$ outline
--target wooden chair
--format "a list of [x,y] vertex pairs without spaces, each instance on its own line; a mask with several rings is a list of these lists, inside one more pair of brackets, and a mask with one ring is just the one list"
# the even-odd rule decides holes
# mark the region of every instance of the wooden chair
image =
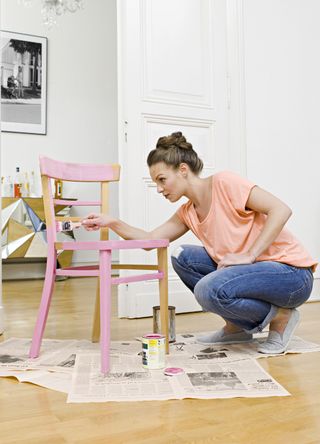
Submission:
[[[79,222],[82,218],[74,217],[55,217],[54,206],[67,204],[74,206],[100,206],[100,213],[108,213],[108,183],[112,181],[119,181],[120,165],[104,165],[65,163],[41,156],[40,165],[47,232],[48,254],[45,278],[40,306],[29,355],[33,358],[38,357],[48,314],[56,276],[98,276],[98,286],[93,333],[93,339],[97,340],[100,332],[101,360],[101,373],[106,374],[110,368],[109,352],[110,342],[111,299],[111,285],[155,279],[159,280],[161,323],[162,332],[166,337],[166,352],[169,353],[168,321],[168,286],[167,253],[168,240],[108,240],[108,228],[101,229],[101,241],[77,241],[57,242],[57,222],[67,220]],[[82,182],[101,182],[100,201],[87,201],[55,199],[52,195],[51,179],[59,179],[63,181]],[[158,265],[126,264],[112,266],[111,261],[112,250],[126,249],[157,249]],[[99,264],[95,266],[80,266],[57,269],[57,252],[61,250],[95,250],[99,252]],[[123,277],[111,277],[112,268],[125,269],[152,270],[153,272],[138,275]]]

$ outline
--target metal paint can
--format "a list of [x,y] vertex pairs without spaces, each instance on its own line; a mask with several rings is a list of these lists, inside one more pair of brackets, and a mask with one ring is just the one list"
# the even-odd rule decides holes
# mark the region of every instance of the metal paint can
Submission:
[[158,334],[147,334],[142,337],[142,364],[144,368],[151,369],[160,369],[165,367],[165,347],[166,339],[164,335]]
[[[175,307],[173,306],[168,306],[168,311],[169,333],[169,343],[175,342],[176,340],[175,325]],[[161,331],[161,326],[160,328],[161,323],[160,316],[160,306],[154,306],[153,309],[153,333],[160,333]]]

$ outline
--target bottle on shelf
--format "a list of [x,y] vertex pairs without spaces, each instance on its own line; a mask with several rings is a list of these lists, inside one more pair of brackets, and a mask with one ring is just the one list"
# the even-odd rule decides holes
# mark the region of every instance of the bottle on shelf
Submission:
[[31,171],[29,186],[29,196],[32,197],[37,197],[36,189],[35,172],[33,171]]
[[12,197],[14,196],[13,189],[13,184],[11,178],[11,176],[5,176],[1,177],[1,196],[4,197]]
[[6,184],[7,196],[10,197],[14,197],[14,187],[13,182],[11,178],[11,176],[7,176]]
[[19,167],[16,167],[16,173],[14,181],[14,197],[18,198],[22,197],[22,192],[23,182]]
[[29,197],[30,195],[30,186],[28,174],[26,171],[24,174],[24,179],[21,193],[22,195],[22,197]]
[[55,179],[54,182],[54,193],[55,199],[60,199],[62,198],[63,184],[62,180],[58,179]]

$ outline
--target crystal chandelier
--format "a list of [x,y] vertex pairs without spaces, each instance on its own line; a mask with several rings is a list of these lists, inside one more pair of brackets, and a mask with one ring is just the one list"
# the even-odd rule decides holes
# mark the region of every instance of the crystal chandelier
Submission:
[[[50,28],[57,23],[57,17],[62,15],[68,12],[75,12],[80,9],[84,7],[84,0],[41,0],[41,12],[43,19],[43,23]],[[19,0],[19,3],[25,6],[32,6],[32,0]]]

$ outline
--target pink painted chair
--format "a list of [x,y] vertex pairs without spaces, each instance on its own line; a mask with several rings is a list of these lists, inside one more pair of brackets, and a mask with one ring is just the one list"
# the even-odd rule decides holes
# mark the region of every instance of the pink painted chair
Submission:
[[[40,306],[29,355],[32,359],[38,357],[52,296],[56,276],[98,276],[98,286],[93,333],[93,340],[97,340],[100,335],[101,357],[101,373],[106,374],[110,368],[109,354],[110,340],[111,304],[111,285],[155,279],[159,279],[160,305],[162,333],[166,336],[166,352],[169,353],[168,322],[168,289],[167,254],[168,240],[108,240],[108,228],[101,229],[100,241],[77,241],[57,242],[56,238],[57,230],[57,222],[65,220],[78,222],[82,219],[77,217],[70,218],[56,217],[54,211],[54,205],[93,206],[100,206],[100,213],[108,213],[108,183],[112,181],[119,181],[120,165],[102,165],[65,163],[40,156],[40,166],[47,231],[48,253],[45,279]],[[55,199],[52,195],[51,179],[59,179],[63,181],[82,182],[101,182],[101,193],[99,201],[87,201]],[[122,249],[144,249],[146,248],[157,249],[158,265],[131,264],[111,265],[111,259],[112,251]],[[84,266],[57,268],[57,252],[61,250],[95,250],[99,252],[99,264],[95,266]],[[125,269],[152,270],[153,272],[138,275],[123,277],[111,277],[112,268]]]

